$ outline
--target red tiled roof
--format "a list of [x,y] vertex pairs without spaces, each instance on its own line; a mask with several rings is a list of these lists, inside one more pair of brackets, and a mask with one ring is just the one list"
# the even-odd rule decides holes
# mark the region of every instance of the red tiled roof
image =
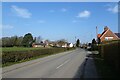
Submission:
[[100,38],[101,34],[98,34],[97,37]]

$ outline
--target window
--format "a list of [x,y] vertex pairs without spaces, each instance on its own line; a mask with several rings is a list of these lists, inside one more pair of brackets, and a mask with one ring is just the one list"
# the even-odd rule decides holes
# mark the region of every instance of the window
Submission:
[[105,37],[105,40],[112,40],[114,38],[112,37]]

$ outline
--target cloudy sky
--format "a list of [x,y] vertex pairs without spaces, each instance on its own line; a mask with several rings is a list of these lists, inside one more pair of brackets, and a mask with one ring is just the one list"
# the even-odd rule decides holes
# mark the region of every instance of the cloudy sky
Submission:
[[104,26],[108,26],[113,32],[118,32],[118,7],[117,3],[99,2],[67,2],[69,3],[61,2],[44,2],[46,3],[40,2],[18,2],[20,3],[14,2],[3,2],[2,5],[2,20],[3,24],[1,25],[0,29],[2,28],[3,33],[2,36],[4,37],[17,35],[18,36],[25,36],[23,35],[29,32],[35,37],[40,36],[44,39],[55,40],[61,39],[65,39],[69,41],[70,42],[74,42],[75,40],[75,36],[81,40],[81,42],[89,42],[94,38],[96,37],[96,26],[98,26],[98,33],[102,33]]

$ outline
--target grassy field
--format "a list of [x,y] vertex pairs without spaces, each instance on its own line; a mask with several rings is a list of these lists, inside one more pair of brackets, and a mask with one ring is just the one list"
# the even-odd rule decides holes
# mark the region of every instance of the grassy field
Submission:
[[23,51],[34,50],[45,49],[47,48],[42,47],[36,48],[30,47],[32,48],[22,47],[3,47],[5,48],[1,48],[0,49],[2,49],[3,53],[5,51]]

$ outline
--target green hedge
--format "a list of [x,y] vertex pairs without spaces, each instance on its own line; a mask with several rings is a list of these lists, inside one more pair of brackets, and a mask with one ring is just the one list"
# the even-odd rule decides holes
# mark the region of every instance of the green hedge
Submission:
[[43,55],[48,55],[61,52],[73,49],[75,48],[47,48],[45,49],[32,50],[26,51],[3,51],[2,54],[2,64],[4,64],[14,62],[18,62],[24,60],[25,60],[36,57]]
[[97,51],[98,49],[98,48],[97,44],[92,44],[91,47],[91,51]]
[[117,70],[115,71],[119,71],[120,69],[119,70],[120,64],[120,58],[119,60],[120,56],[120,41],[109,41],[111,42],[107,42],[98,46],[98,50],[102,58],[113,67]]

